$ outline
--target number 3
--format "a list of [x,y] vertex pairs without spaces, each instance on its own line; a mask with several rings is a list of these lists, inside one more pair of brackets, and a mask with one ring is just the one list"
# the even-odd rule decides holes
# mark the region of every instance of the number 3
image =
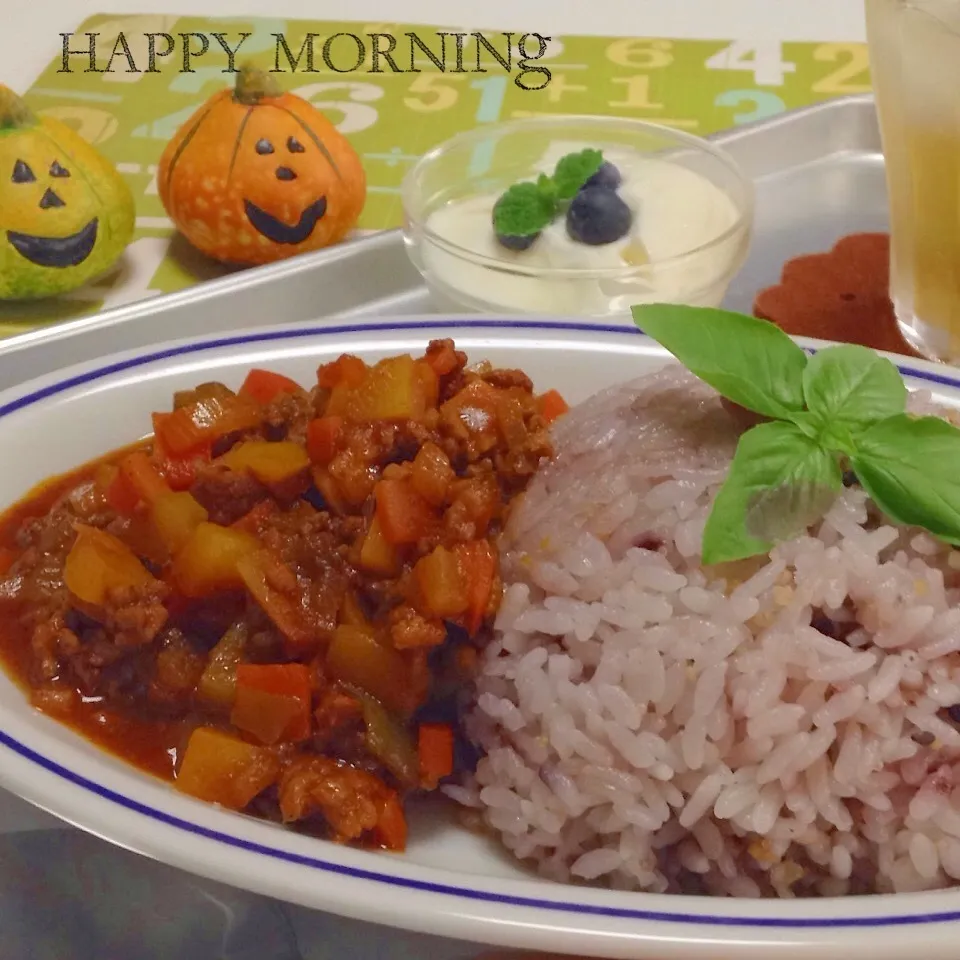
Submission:
[[[334,110],[341,112],[344,116],[336,126],[341,133],[355,133],[372,127],[378,119],[378,111],[367,103],[383,98],[384,92],[382,88],[371,83],[333,82],[310,84],[294,89],[293,93],[312,102],[314,106],[323,111]],[[313,101],[312,97],[318,94],[346,88],[348,101]]]
[[796,64],[782,60],[782,42],[755,43],[751,41],[736,41],[729,46],[710,57],[705,64],[706,68],[712,70],[738,70],[753,72],[755,83],[761,86],[783,86],[784,74],[796,72]]

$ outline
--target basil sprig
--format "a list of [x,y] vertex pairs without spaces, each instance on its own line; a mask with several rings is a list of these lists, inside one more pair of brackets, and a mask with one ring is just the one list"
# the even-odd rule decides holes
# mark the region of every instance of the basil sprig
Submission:
[[879,508],[896,523],[921,527],[947,543],[960,544],[960,430],[940,417],[913,417],[906,413],[907,388],[895,364],[866,347],[845,344],[823,348],[810,357],[789,336],[769,321],[717,309],[667,304],[645,304],[631,309],[635,323],[697,376],[728,399],[769,419],[741,435],[729,473],[715,500],[703,534],[702,560],[706,565],[741,559],[769,551],[775,542],[798,535],[827,511],[842,487],[842,470],[850,468]]

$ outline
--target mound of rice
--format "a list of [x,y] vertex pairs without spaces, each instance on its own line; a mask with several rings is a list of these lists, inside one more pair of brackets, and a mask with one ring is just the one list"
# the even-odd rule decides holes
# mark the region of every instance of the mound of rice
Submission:
[[[953,885],[960,877],[960,734],[949,710],[960,702],[960,555],[923,532],[888,525],[858,486],[847,487],[818,527],[755,560],[704,569],[698,556],[703,526],[741,430],[710,388],[673,363],[657,373],[598,394],[557,422],[555,460],[542,469],[516,508],[502,542],[505,595],[464,724],[483,754],[474,777],[448,792],[474,809],[511,852],[551,879],[637,890],[773,897],[912,891]],[[929,399],[913,393],[911,409],[930,413]]]

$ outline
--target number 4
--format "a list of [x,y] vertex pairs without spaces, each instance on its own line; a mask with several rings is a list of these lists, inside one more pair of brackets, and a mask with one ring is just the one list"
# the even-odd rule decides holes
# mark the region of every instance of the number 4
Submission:
[[784,74],[796,72],[796,64],[782,60],[782,43],[773,41],[767,42],[741,41],[734,42],[708,59],[705,64],[707,69],[716,70],[739,70],[752,72],[756,84],[762,86],[783,86]]

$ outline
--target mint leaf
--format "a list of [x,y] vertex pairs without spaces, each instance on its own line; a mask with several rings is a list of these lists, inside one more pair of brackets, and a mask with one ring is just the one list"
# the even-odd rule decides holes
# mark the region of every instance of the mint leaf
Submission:
[[780,419],[789,419],[791,414],[804,412],[803,378],[808,356],[790,337],[774,324],[760,319],[718,309],[659,303],[633,306],[632,315],[638,327],[662,345],[693,373],[730,400],[757,413]]
[[845,344],[820,350],[809,361],[803,373],[804,398],[809,409],[823,426],[835,427],[840,424],[856,432],[880,420],[903,413],[906,407],[907,389],[899,372],[892,362],[864,346]]
[[586,182],[598,171],[603,162],[603,156],[600,150],[588,148],[578,152],[565,155],[557,162],[553,176],[553,182],[558,198],[562,201],[571,200]]
[[953,544],[960,543],[960,430],[939,417],[912,418],[904,413],[873,424],[857,438],[857,449],[851,460],[851,466],[861,484],[882,511],[896,523],[921,527],[943,540]]
[[716,498],[704,530],[701,561],[706,565],[718,564],[768,552],[776,541],[797,535],[824,513],[842,487],[842,474],[836,458],[790,422],[772,422],[753,427],[741,436],[726,480]]
[[504,236],[518,237],[527,236],[538,233],[551,223],[556,211],[556,201],[551,192],[543,190],[536,183],[526,182],[513,185],[500,196],[494,205],[493,214],[494,227],[497,233]]

